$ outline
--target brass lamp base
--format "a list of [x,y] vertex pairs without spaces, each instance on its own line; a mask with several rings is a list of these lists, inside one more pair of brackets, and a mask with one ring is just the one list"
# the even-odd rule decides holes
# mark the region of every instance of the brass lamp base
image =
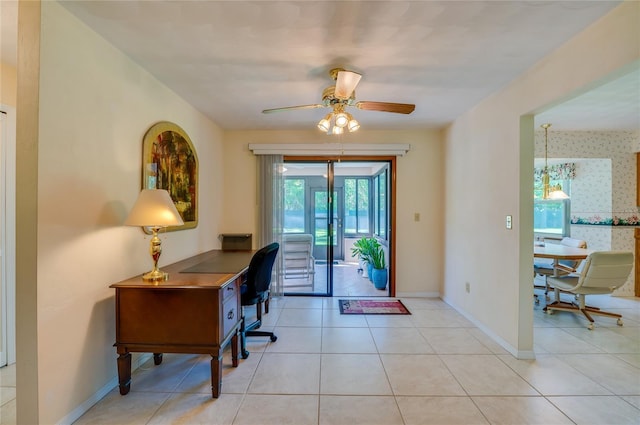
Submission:
[[145,281],[155,282],[164,281],[168,280],[168,273],[162,272],[158,267],[158,261],[160,257],[162,249],[161,246],[161,241],[158,236],[158,232],[161,228],[157,226],[154,226],[151,228],[152,232],[152,237],[150,241],[150,247],[149,251],[151,255],[153,262],[153,269],[149,272],[143,275],[142,278]]
[[158,269],[156,269],[142,275],[142,279],[145,281],[149,281],[153,282],[158,281],[164,281],[168,280],[168,273],[162,271]]

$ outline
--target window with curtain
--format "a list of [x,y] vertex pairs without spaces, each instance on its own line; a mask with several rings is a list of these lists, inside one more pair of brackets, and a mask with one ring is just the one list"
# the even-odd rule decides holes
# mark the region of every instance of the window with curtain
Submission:
[[[258,155],[258,194],[259,216],[258,243],[259,248],[274,242],[279,243],[282,250],[282,235],[284,224],[284,192],[285,188],[283,172],[284,164],[282,155]],[[281,296],[283,292],[282,256],[279,251],[274,268],[274,274],[271,285],[271,296]]]
[[[534,233],[538,235],[553,237],[561,237],[570,236],[570,228],[571,206],[570,199],[543,199],[543,187],[542,180],[543,168],[536,168],[534,172]],[[548,166],[550,188],[551,187],[559,186],[567,195],[571,196],[571,181],[575,176],[575,163],[565,163]]]

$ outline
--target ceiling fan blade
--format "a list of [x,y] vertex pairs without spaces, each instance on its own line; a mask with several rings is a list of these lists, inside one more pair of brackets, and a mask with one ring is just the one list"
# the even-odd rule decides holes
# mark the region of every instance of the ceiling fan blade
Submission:
[[375,111],[388,112],[399,113],[404,114],[408,114],[412,113],[415,109],[415,104],[392,103],[386,102],[364,101],[360,101],[355,104],[358,109]]
[[322,108],[326,106],[322,104],[311,104],[309,105],[304,105],[285,107],[269,109],[262,110],[264,111],[261,112],[266,114],[271,113],[292,110],[309,109],[313,109]]
[[362,76],[363,75],[351,71],[341,70],[337,74],[335,89],[334,95],[336,98],[344,100],[349,99],[359,82]]

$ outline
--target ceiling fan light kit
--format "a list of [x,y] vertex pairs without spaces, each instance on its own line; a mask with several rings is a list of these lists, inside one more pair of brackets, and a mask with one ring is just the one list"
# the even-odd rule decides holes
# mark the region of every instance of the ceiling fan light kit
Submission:
[[345,111],[345,107],[351,106],[364,110],[409,114],[414,111],[416,105],[385,102],[363,101],[355,102],[355,89],[361,78],[361,74],[339,68],[335,68],[330,71],[330,77],[336,81],[336,85],[325,88],[322,95],[322,103],[269,109],[263,110],[265,114],[290,110],[303,109],[313,109],[327,107],[334,109],[317,123],[317,128],[328,134],[342,134],[345,128],[350,132],[357,131],[360,127],[360,123],[349,113]]
[[344,111],[344,107],[340,104],[336,104],[334,107],[334,111],[328,114],[322,119],[317,124],[318,129],[331,135],[343,134],[345,128],[350,132],[357,131],[360,127],[359,123],[351,114]]
[[322,131],[329,132],[329,131],[331,127],[331,123],[332,113],[328,113],[322,120],[321,119],[317,125],[318,129]]

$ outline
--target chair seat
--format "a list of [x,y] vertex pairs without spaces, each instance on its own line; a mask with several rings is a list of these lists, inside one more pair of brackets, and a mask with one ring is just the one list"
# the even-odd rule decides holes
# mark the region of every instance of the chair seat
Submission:
[[553,269],[553,260],[549,259],[536,259],[534,262],[534,268],[547,269]]
[[[276,342],[277,336],[272,332],[254,330],[261,327],[262,321],[262,305],[264,302],[265,308],[265,313],[268,313],[269,291],[272,275],[272,270],[279,248],[279,244],[274,242],[262,248],[255,253],[250,263],[245,280],[240,287],[240,296],[242,308],[242,313],[240,334],[241,338],[241,356],[245,359],[250,355],[246,348],[246,336],[268,336],[272,342]],[[247,324],[244,307],[253,305],[256,307],[256,320]]]
[[253,296],[248,295],[249,289],[245,283],[240,286],[241,300],[241,305],[246,306],[255,305],[266,301],[268,297],[268,292],[263,292],[258,294],[254,294]]
[[542,275],[551,275],[555,272],[554,271],[553,263],[540,263],[534,262],[534,273]]
[[589,287],[581,286],[577,288],[576,287],[579,281],[579,275],[569,275],[571,276],[558,277],[560,278],[549,277],[549,284],[561,291],[570,292],[576,294],[594,295],[603,294],[610,294],[614,290],[607,287]]
[[[632,269],[634,258],[632,252],[616,251],[602,251],[589,254],[582,269],[579,273],[573,273],[563,276],[547,276],[548,284],[554,287],[555,301],[543,309],[550,314],[555,310],[566,311],[583,314],[589,322],[588,329],[592,330],[594,326],[594,320],[592,315],[598,315],[616,318],[619,326],[623,325],[621,314],[603,311],[596,307],[586,305],[585,296],[593,294],[610,294],[625,283]],[[578,304],[570,303],[560,300],[560,291],[576,294]]]

